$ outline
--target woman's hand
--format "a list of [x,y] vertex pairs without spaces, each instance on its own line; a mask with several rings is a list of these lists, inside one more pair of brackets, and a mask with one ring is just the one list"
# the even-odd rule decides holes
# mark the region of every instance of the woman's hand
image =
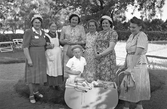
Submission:
[[31,67],[33,66],[32,60],[28,60],[28,66]]
[[123,72],[125,73],[123,74],[131,74],[133,70],[134,69],[129,68]]
[[98,59],[102,57],[102,54],[98,52],[95,54],[95,58]]
[[47,42],[46,48],[49,49],[53,49],[54,48],[54,44],[48,43]]

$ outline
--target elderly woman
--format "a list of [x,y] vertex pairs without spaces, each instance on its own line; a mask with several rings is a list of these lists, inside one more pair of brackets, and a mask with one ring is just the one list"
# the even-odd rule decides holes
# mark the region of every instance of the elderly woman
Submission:
[[136,103],[137,105],[136,109],[143,109],[142,105],[142,101],[145,100],[149,100],[150,98],[150,85],[149,74],[147,68],[147,62],[146,55],[148,47],[148,40],[147,35],[141,30],[143,24],[141,20],[135,17],[133,17],[130,21],[130,26],[131,36],[130,34],[128,41],[127,39],[126,48],[127,54],[124,66],[127,70],[126,69],[125,74],[129,74],[132,76],[135,83],[135,84],[134,88],[128,88],[128,90],[125,90],[126,86],[125,88],[124,85],[121,85],[120,99],[125,101],[125,107],[122,109],[129,109],[129,106],[131,102]]
[[45,46],[46,42],[44,37],[45,35],[44,31],[41,30],[42,20],[43,20],[42,16],[36,14],[32,17],[31,21],[32,25],[32,28],[25,31],[23,38],[23,48],[26,59],[25,74],[25,80],[26,82],[29,86],[30,95],[29,98],[31,103],[35,103],[36,101],[34,97],[34,95],[35,95],[41,98],[43,97],[43,95],[39,93],[38,89],[39,85],[43,85],[47,80],[46,69],[46,61],[45,50]]
[[94,73],[96,72],[96,68],[95,55],[95,49],[94,51],[95,45],[95,41],[98,35],[98,32],[96,31],[98,26],[98,23],[93,19],[92,19],[88,21],[87,25],[88,29],[88,33],[86,35],[86,48],[85,46],[86,50],[85,51],[84,56],[86,59],[87,64],[86,67],[86,71]]
[[[85,31],[83,26],[78,24],[80,23],[80,19],[79,15],[75,14],[71,14],[69,18],[69,20],[70,24],[68,26],[64,26],[62,29],[60,39],[61,44],[65,45],[63,47],[63,54],[64,66],[65,66],[70,57],[67,55],[67,51],[70,46],[75,45],[81,45],[81,46],[85,45]],[[68,77],[67,73],[64,70],[64,79],[66,80]]]
[[48,85],[54,88],[59,89],[60,89],[59,86],[63,83],[62,70],[62,51],[60,47],[58,36],[57,30],[57,26],[55,22],[53,22],[53,21],[49,23],[49,32],[47,33],[45,38],[47,43],[46,50],[47,66],[47,85]]
[[96,71],[96,75],[97,79],[103,80],[106,81],[115,81],[116,77],[115,78],[116,68],[116,58],[115,51],[114,49],[118,39],[118,35],[116,31],[111,27],[113,27],[113,23],[111,18],[109,16],[105,15],[101,18],[100,24],[102,28],[102,31],[100,31],[96,40],[95,45],[95,50],[96,54],[95,54],[97,65]]

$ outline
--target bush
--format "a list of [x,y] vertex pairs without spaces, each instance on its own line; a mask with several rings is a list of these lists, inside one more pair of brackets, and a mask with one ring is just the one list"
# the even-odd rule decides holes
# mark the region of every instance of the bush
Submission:
[[0,42],[8,41],[12,41],[14,39],[22,39],[23,38],[23,34],[0,34]]
[[[157,31],[148,31],[144,32],[148,35],[148,40],[151,41],[166,40],[167,40],[167,32]],[[0,42],[7,41],[12,41],[12,39],[23,38],[23,34],[0,34]],[[130,34],[131,34],[130,31],[123,31],[117,30],[119,38],[118,36],[118,40],[127,40]],[[60,33],[58,33],[58,34],[60,38]]]
[[[150,41],[154,41],[163,40],[167,40],[167,32],[157,31],[145,31],[146,35],[147,34],[149,42]],[[118,40],[127,40],[130,34],[131,34],[130,31],[119,31],[118,29],[117,33],[118,31],[118,36],[119,36]]]

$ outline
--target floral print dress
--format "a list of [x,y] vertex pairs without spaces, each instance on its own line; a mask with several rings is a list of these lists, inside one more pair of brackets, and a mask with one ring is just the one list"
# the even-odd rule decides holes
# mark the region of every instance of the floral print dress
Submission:
[[86,49],[84,55],[84,56],[86,59],[87,64],[86,67],[86,73],[88,71],[92,73],[95,73],[96,71],[95,55],[94,46],[95,48],[95,41],[98,35],[98,32],[96,32],[92,34],[90,32],[86,34]]
[[[116,57],[115,50],[112,50],[112,51],[99,59],[96,59],[97,68],[96,69],[96,75],[97,79],[103,80],[106,81],[117,81],[115,80],[116,78],[115,73],[117,69],[116,66]],[[112,29],[111,29],[107,31],[103,31],[99,32],[99,34],[96,40],[95,47],[96,45],[96,51],[100,53],[106,50],[109,46],[110,42],[112,42],[116,43],[118,39],[118,35],[116,31]]]

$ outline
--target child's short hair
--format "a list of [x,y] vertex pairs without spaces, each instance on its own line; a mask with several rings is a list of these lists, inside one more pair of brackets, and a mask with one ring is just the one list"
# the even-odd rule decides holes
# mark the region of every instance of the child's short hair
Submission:
[[85,75],[85,77],[86,79],[88,75],[92,75],[95,80],[95,74],[90,72],[87,72]]
[[73,52],[74,49],[79,48],[80,48],[81,51],[83,51],[83,47],[80,45],[74,45],[74,47],[73,45],[71,49]]

